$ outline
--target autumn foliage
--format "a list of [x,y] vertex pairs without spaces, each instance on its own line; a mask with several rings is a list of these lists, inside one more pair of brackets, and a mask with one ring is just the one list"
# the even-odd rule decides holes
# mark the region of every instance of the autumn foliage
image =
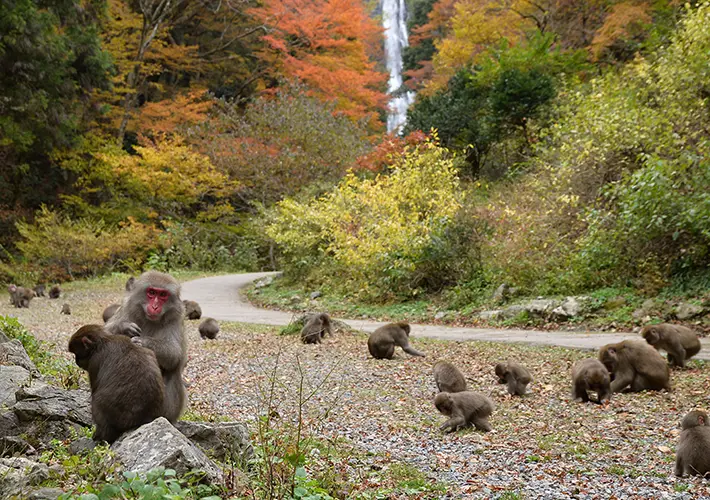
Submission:
[[300,80],[311,88],[311,94],[323,100],[335,102],[337,110],[355,119],[366,118],[373,126],[378,120],[378,112],[387,104],[384,90],[387,75],[376,70],[371,55],[381,39],[381,29],[366,11],[363,3],[350,0],[266,0],[262,7],[251,10],[254,17],[269,27],[268,33],[262,37],[266,47],[262,53],[262,58],[270,63],[274,76]]

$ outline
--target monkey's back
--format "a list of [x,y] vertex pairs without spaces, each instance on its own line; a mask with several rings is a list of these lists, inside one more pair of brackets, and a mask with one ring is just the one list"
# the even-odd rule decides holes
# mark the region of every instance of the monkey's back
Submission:
[[699,475],[704,476],[710,472],[710,427],[706,426],[696,426],[682,431],[680,437],[679,443],[676,450],[676,457],[683,457],[683,473],[691,475]]
[[165,388],[162,375],[155,355],[152,350],[133,345],[127,337],[113,336],[119,340],[107,345],[102,350],[97,361],[100,365],[95,380],[91,380],[92,390],[92,414],[101,415],[109,420],[112,426],[122,430],[128,430],[149,422],[162,415],[165,395]]

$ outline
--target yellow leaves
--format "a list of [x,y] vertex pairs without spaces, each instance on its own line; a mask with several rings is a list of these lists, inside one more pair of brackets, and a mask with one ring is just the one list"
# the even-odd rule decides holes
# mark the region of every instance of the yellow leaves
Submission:
[[214,168],[208,157],[194,151],[182,141],[181,137],[172,137],[148,146],[136,146],[137,155],[130,155],[123,153],[108,153],[100,155],[126,183],[154,200],[178,202],[184,204],[196,203],[206,195],[224,197],[234,192],[239,186],[225,175]]

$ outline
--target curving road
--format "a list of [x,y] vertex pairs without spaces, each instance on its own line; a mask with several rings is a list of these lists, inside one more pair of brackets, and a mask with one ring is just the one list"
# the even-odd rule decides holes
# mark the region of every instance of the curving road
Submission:
[[[204,278],[183,283],[181,298],[196,301],[200,304],[204,317],[211,317],[221,321],[229,321],[280,326],[288,324],[300,314],[294,313],[261,309],[253,306],[241,295],[240,289],[260,278],[280,274],[273,272],[235,274]],[[424,337],[455,341],[469,341],[473,340],[503,342],[514,342],[538,345],[548,345],[589,350],[595,350],[605,344],[638,337],[634,334],[602,333],[553,332],[529,330],[509,330],[486,328],[451,327],[436,325],[412,324],[412,337]],[[352,327],[370,333],[386,323],[373,321],[336,318]],[[702,351],[694,357],[710,361],[710,338],[702,338]]]

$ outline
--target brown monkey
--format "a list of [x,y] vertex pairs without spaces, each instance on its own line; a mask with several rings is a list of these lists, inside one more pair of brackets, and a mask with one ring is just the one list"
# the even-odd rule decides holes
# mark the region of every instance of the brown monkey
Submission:
[[319,313],[311,316],[301,330],[301,339],[304,344],[310,344],[321,343],[326,333],[332,335],[332,325],[329,315],[325,313]]
[[701,410],[692,410],[683,419],[681,423],[682,429],[676,449],[675,475],[681,477],[686,474],[705,476],[710,472],[710,424],[707,413]]
[[128,292],[132,291],[135,285],[135,277],[132,276],[128,278],[127,282],[126,280],[125,288],[126,292]]
[[68,303],[64,303],[61,310],[61,314],[70,315],[71,315],[71,309],[69,304]]
[[439,428],[443,431],[451,432],[467,426],[473,425],[479,430],[488,431],[492,430],[488,418],[494,410],[494,404],[489,398],[480,393],[468,391],[453,393],[441,392],[434,398],[434,403],[438,411],[450,418]]
[[466,390],[466,381],[461,371],[452,364],[446,361],[437,361],[433,367],[433,371],[434,377],[437,387],[440,392],[453,393],[461,392]]
[[391,323],[378,328],[368,337],[368,348],[371,355],[377,359],[392,359],[394,354],[395,346],[399,346],[407,353],[416,356],[424,357],[425,354],[413,348],[409,343],[409,334],[411,330],[410,325],[404,321],[397,323]]
[[670,389],[669,376],[669,371],[665,361],[656,350],[643,341],[633,340],[625,340],[619,343],[604,345],[599,352],[599,358],[611,375],[612,380],[610,386],[612,392],[619,392],[628,387],[630,391],[635,392],[641,391],[646,389],[651,390]]
[[532,380],[531,374],[525,367],[514,361],[509,361],[505,363],[498,363],[495,368],[495,372],[501,384],[507,384],[507,389],[510,395],[525,395],[527,386]]
[[105,308],[102,314],[102,318],[105,324],[106,323],[110,320],[110,318],[114,316],[117,311],[121,306],[120,304],[111,304]]
[[689,328],[683,326],[670,324],[658,324],[656,325],[648,325],[642,328],[640,335],[652,346],[658,350],[665,350],[668,355],[668,361],[673,366],[685,367],[685,361],[699,352],[701,348],[701,345],[697,334]]
[[201,318],[202,313],[201,308],[197,302],[188,300],[183,300],[185,311],[185,318],[192,320],[197,320]]
[[45,297],[45,285],[38,285],[33,288],[33,290],[37,297]]
[[50,299],[56,299],[60,297],[61,291],[59,285],[55,285],[50,289],[48,294]]
[[152,350],[155,354],[162,372],[166,390],[165,404],[166,408],[163,415],[170,421],[174,423],[183,411],[186,399],[186,393],[182,379],[182,375],[187,359],[187,347],[183,324],[184,306],[180,298],[180,284],[170,275],[150,270],[136,279],[134,289],[126,296],[122,305],[104,326],[110,333],[126,335],[130,337],[140,336],[139,344]]
[[590,401],[587,391],[595,391],[597,394],[597,400],[590,400],[595,403],[601,404],[606,400],[611,400],[610,379],[610,374],[606,367],[597,359],[590,358],[577,361],[573,366],[571,374],[572,378],[572,400],[577,401],[586,402]]
[[75,360],[77,365],[88,372],[92,392],[91,403],[92,415],[96,428],[93,439],[97,441],[113,442],[125,431],[138,427],[163,415],[165,391],[165,387],[155,354],[149,349],[135,345],[127,336],[111,335],[100,325],[84,325],[69,340],[69,351],[75,354]]
[[17,308],[29,308],[30,301],[35,297],[35,292],[31,289],[19,286],[11,285],[8,288],[9,291],[12,290],[11,295],[11,303]]
[[9,284],[7,288],[10,296],[10,301],[11,305],[16,306],[16,298],[17,286],[13,284]]
[[211,318],[205,318],[201,323],[198,328],[201,338],[215,339],[219,331],[219,325],[215,319]]

